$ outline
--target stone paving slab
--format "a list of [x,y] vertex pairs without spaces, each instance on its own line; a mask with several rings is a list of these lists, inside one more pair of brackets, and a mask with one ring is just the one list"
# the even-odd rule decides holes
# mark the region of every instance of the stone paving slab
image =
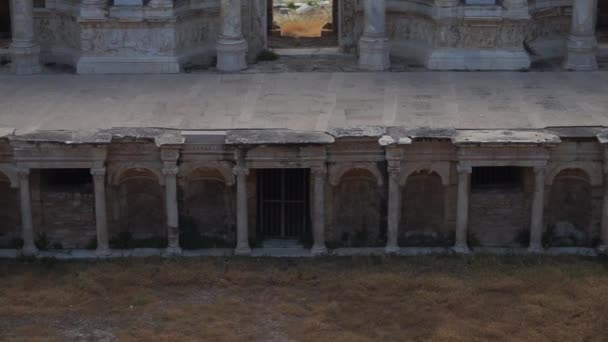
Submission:
[[115,127],[144,127],[194,129],[286,129],[324,131],[353,126],[401,126],[412,130],[418,127],[470,129],[534,129],[569,126],[608,126],[608,72],[484,72],[332,73],[232,74],[124,75],[84,76],[72,75],[0,76],[0,130],[8,131],[14,128],[19,135],[41,130],[59,130],[90,131]]

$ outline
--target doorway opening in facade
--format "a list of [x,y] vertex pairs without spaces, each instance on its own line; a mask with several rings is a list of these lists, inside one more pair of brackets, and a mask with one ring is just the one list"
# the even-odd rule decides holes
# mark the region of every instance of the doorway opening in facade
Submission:
[[81,248],[90,248],[96,239],[95,201],[93,187],[93,180],[89,169],[41,169],[31,171],[32,206],[36,246],[40,249]]
[[267,0],[267,6],[268,48],[303,48],[338,47],[338,0],[313,0],[300,2],[291,0]]
[[12,32],[10,8],[10,3],[9,5],[10,0],[0,0],[0,49],[7,49],[9,46],[11,40]]
[[608,1],[598,1],[598,8],[597,27],[597,31],[598,41],[605,44],[608,43]]
[[469,244],[473,246],[517,247],[527,245],[529,241],[529,229],[534,183],[534,176],[532,168],[505,166],[499,167],[474,167],[471,180]]
[[263,239],[278,239],[305,240],[310,233],[309,190],[309,169],[260,169],[255,171],[257,176],[257,232],[259,237]]

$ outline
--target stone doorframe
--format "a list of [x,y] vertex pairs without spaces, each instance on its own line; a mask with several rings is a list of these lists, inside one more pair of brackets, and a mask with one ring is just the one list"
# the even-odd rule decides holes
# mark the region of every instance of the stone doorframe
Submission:
[[245,255],[252,253],[249,244],[249,233],[247,199],[246,177],[251,169],[286,169],[293,168],[310,169],[312,193],[310,206],[312,219],[313,246],[311,250],[311,255],[322,255],[327,253],[325,242],[325,189],[327,185],[327,156],[325,146],[305,146],[289,145],[280,147],[264,146],[240,146],[236,149],[234,173],[236,177],[237,191],[237,246],[234,254]]
[[105,164],[107,152],[107,145],[111,140],[109,135],[97,134],[83,144],[77,144],[70,145],[62,143],[38,143],[36,137],[26,137],[12,138],[10,142],[14,149],[14,157],[19,179],[21,214],[24,241],[22,255],[35,255],[38,251],[34,242],[34,233],[30,187],[30,170],[35,169],[90,169],[94,187],[96,228],[97,234],[97,247],[96,254],[101,257],[110,255],[107,226],[105,185],[106,181],[106,169]]
[[[334,25],[338,24],[336,32],[338,39],[338,45],[341,51],[347,53],[355,53],[357,44],[356,24],[357,6],[357,0],[333,0],[338,2],[337,10],[334,16]],[[263,16],[262,20],[259,21],[263,23],[264,29],[262,33],[265,48],[268,47],[268,0],[261,0],[265,2],[263,3],[264,9],[260,11]]]

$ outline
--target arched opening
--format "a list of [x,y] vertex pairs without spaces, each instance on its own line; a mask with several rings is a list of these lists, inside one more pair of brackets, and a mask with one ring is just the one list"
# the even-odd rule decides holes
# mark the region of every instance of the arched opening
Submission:
[[93,187],[93,180],[89,169],[41,169],[32,171],[30,175],[31,187],[31,197],[34,223],[35,243],[40,250],[70,248],[92,248],[96,242],[95,201]]
[[117,194],[118,223],[111,232],[110,241],[110,247],[118,249],[140,248],[149,247],[161,248],[166,246],[166,238],[167,234],[164,201],[164,192],[157,177],[151,171],[143,169],[130,169],[123,173],[118,181]]
[[231,187],[227,186],[225,178],[218,170],[199,168],[188,175],[180,189],[181,194],[180,212],[180,246],[185,249],[230,247],[234,247],[236,230],[234,195]]
[[12,29],[10,5],[10,0],[0,0],[0,49],[7,49],[10,45],[12,34]]
[[4,174],[0,173],[0,248],[20,248],[22,244],[20,224],[20,213],[18,193],[18,189],[11,188],[10,180]]
[[338,0],[318,0],[305,2],[301,2],[288,0],[267,0],[267,28],[268,44],[269,48],[296,48],[319,47],[338,47]]
[[384,218],[385,218],[383,205],[385,196],[382,188],[378,186],[378,180],[370,171],[363,169],[354,169],[345,173],[341,178],[339,185],[335,188],[333,205],[334,223],[330,241],[335,242],[338,246],[353,247],[363,247],[384,246],[386,239],[386,231],[380,227],[385,226]]
[[453,244],[453,233],[445,230],[444,208],[445,204],[445,190],[440,176],[436,172],[420,171],[410,175],[407,179],[405,187],[402,190],[402,200],[401,217],[399,233],[399,245],[404,247],[419,246],[431,247],[436,246],[449,246]]
[[591,246],[599,236],[592,226],[592,189],[589,176],[583,171],[579,169],[567,169],[562,171],[555,177],[550,191],[549,204],[549,212],[544,240],[545,244],[549,246]]

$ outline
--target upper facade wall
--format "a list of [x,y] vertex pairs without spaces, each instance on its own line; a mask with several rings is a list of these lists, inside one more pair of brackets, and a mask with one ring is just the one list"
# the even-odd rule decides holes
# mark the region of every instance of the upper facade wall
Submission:
[[[46,1],[46,7],[35,9],[35,34],[41,45],[43,61],[72,65],[81,73],[126,72],[179,72],[185,67],[212,64],[216,51],[216,43],[220,30],[219,0],[175,0],[172,8],[155,9],[148,6],[108,6],[106,18],[91,20],[82,17],[80,1],[75,0]],[[456,57],[487,50],[492,58],[505,60],[507,64],[499,65],[481,61],[469,67],[480,69],[500,69],[530,63],[523,44],[548,58],[564,55],[566,38],[570,25],[571,1],[529,0],[527,11],[514,13],[501,5],[491,6],[460,5],[448,8],[441,7],[433,0],[388,0],[387,5],[387,34],[391,42],[391,55],[408,58],[433,69],[440,69]],[[266,44],[266,0],[242,0],[242,32],[249,45],[248,59],[253,60]],[[356,53],[358,40],[363,31],[363,9],[361,0],[338,0],[339,44],[343,51]]]

